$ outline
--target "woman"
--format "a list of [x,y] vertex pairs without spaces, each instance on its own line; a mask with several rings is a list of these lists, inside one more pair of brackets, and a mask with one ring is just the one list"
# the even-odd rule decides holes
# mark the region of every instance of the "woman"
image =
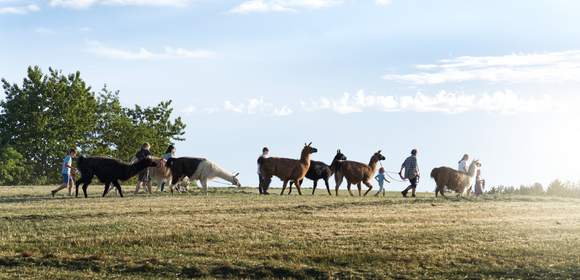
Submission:
[[464,155],[460,161],[458,163],[458,171],[465,173],[468,173],[468,164],[467,164],[469,159],[469,155],[468,154],[464,154]]
[[[166,150],[162,157],[165,162],[167,162],[170,158],[174,158],[175,156],[176,149],[175,148],[173,145],[169,145]],[[166,182],[164,181],[163,181],[160,187],[160,191],[163,192],[164,192],[164,186]]]
[[478,169],[476,174],[475,189],[475,196],[477,197],[483,194],[483,190],[485,189],[485,180],[481,178],[481,171],[482,170]]

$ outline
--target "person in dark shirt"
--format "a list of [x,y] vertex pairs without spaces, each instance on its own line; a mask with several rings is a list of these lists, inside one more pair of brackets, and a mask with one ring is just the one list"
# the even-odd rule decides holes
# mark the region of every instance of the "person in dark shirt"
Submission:
[[[151,193],[150,179],[148,167],[138,174],[138,181],[136,187],[135,193],[136,195],[139,191],[141,186],[145,189],[150,193]],[[137,160],[141,160],[151,156],[150,147],[149,143],[144,143],[139,151],[134,155]]]
[[259,193],[263,195],[268,195],[268,189],[271,182],[271,179],[267,179],[262,177],[261,172],[260,159],[269,157],[269,149],[265,146],[262,151],[262,155],[258,158],[258,166],[257,171],[259,179]]

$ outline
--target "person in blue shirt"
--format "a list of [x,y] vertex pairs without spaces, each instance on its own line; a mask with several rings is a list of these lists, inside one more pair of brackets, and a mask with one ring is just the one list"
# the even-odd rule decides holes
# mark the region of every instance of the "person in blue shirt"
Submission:
[[379,175],[375,176],[375,180],[377,181],[379,185],[379,189],[375,196],[377,196],[382,193],[383,197],[385,197],[385,188],[383,187],[385,180],[387,183],[391,183],[390,182],[385,176],[385,170],[382,166],[379,170],[378,174]]
[[75,158],[77,154],[76,149],[70,149],[68,153],[64,158],[61,170],[61,174],[63,178],[63,183],[57,188],[51,191],[51,195],[54,197],[57,192],[68,187],[68,193],[70,197],[72,193],[72,187],[74,184],[73,176],[75,169],[72,165],[73,158]]

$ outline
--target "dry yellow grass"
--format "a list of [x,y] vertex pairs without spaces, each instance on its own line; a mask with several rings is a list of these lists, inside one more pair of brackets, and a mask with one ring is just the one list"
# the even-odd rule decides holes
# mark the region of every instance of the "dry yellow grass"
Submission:
[[433,199],[433,194],[421,194],[417,200],[404,200],[394,193],[385,198],[316,195],[259,197],[250,189],[212,189],[207,197],[197,193],[177,195],[162,194],[99,198],[97,193],[103,189],[94,184],[90,199],[61,197],[49,198],[47,187],[0,187],[0,278],[76,278],[230,278],[492,278],[535,278],[548,279],[580,277],[580,200],[530,197],[488,197],[476,200]]

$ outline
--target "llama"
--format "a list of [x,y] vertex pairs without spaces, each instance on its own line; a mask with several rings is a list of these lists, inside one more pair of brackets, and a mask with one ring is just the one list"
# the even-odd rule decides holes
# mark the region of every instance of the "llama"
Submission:
[[174,188],[178,182],[186,177],[190,180],[199,180],[202,186],[204,193],[207,194],[208,185],[207,184],[208,180],[215,178],[220,178],[238,187],[242,187],[237,177],[238,177],[239,173],[233,174],[227,172],[216,164],[206,159],[200,158],[183,157],[181,158],[170,158],[166,164],[171,171],[172,175],[170,190],[173,193]]
[[[156,182],[159,189],[163,183],[167,183],[171,182],[172,177],[171,175],[171,171],[166,165],[166,160],[164,159],[152,157],[153,161],[157,162],[155,167],[149,167],[149,173],[152,182]],[[151,188],[149,185],[149,193],[151,193]]]
[[[313,181],[313,186],[312,195],[314,195],[317,187],[317,183],[320,179],[324,180],[325,184],[327,190],[329,195],[332,195],[330,189],[328,180],[335,172],[336,166],[340,160],[341,161],[347,160],[347,158],[339,149],[332,162],[330,166],[322,162],[318,161],[312,161],[309,169],[305,176],[307,178]],[[289,186],[289,190],[288,194],[291,194],[292,189],[293,181],[291,181]],[[302,186],[303,179],[299,182]]]
[[311,154],[317,152],[317,148],[311,147],[311,143],[305,145],[301,152],[301,156],[299,160],[294,159],[273,157],[267,158],[260,158],[258,162],[260,166],[260,173],[264,178],[266,180],[270,180],[274,175],[283,181],[283,185],[281,193],[282,196],[289,181],[294,181],[299,194],[302,195],[301,190],[301,181],[305,176],[311,164]]
[[341,161],[337,162],[337,166],[335,174],[336,190],[336,196],[338,196],[339,187],[345,177],[347,181],[347,188],[350,195],[353,196],[351,189],[351,184],[357,184],[359,196],[361,196],[361,184],[365,184],[369,189],[364,193],[364,197],[372,190],[372,186],[370,182],[374,176],[376,171],[378,162],[385,159],[380,150],[371,157],[368,165],[363,163],[352,161]]
[[149,158],[142,159],[132,164],[127,164],[115,159],[100,157],[86,157],[80,156],[77,162],[78,169],[81,173],[81,178],[76,183],[75,197],[78,197],[79,184],[83,184],[82,188],[85,198],[87,198],[87,189],[93,178],[95,176],[103,183],[105,184],[105,189],[103,193],[103,198],[109,190],[111,184],[113,184],[122,198],[123,194],[118,180],[125,181],[136,175],[140,172],[147,168],[156,166],[156,162]]
[[437,197],[439,192],[444,198],[445,196],[444,191],[445,187],[456,192],[457,193],[457,197],[462,196],[466,189],[471,186],[471,181],[477,170],[481,165],[478,160],[474,160],[470,165],[468,169],[468,173],[461,172],[451,168],[447,167],[442,167],[434,168],[431,173],[431,177],[435,180],[437,186],[435,192],[435,196]]

